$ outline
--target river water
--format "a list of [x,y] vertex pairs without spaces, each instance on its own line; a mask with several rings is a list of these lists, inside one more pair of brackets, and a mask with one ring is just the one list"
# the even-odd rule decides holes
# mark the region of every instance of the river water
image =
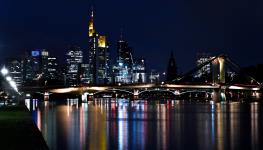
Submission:
[[34,102],[35,106],[32,110],[33,119],[42,133],[50,149],[76,150],[81,149],[93,149],[97,150],[112,149],[171,149],[191,149],[210,150],[214,149],[223,150],[228,149],[232,150],[241,149],[263,149],[263,105],[257,102],[249,103],[240,103],[236,102],[230,103],[202,103],[182,101],[134,101],[130,102],[123,99],[98,99],[91,102],[79,104],[77,99],[67,99],[54,102]]

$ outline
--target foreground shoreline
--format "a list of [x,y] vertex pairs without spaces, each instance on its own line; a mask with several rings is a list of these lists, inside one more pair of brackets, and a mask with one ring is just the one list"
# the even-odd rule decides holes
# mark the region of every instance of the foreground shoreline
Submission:
[[29,111],[28,110],[25,105],[19,105],[17,106],[5,106],[0,108],[0,145],[1,149],[6,149],[4,150],[13,149],[39,149],[44,150],[48,149],[48,147],[41,133],[34,122]]

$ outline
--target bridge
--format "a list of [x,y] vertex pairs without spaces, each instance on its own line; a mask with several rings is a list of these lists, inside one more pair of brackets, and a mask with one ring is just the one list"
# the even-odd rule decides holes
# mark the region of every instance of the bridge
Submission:
[[[149,95],[158,93],[160,92],[169,97],[172,98],[175,96],[181,96],[188,93],[204,93],[209,94],[216,93],[221,94],[217,96],[221,96],[222,91],[238,91],[251,92],[251,94],[255,93],[259,93],[260,89],[260,87],[251,85],[223,85],[225,86],[219,85],[203,85],[169,84],[144,84],[142,85],[135,85],[113,86],[102,86],[80,87],[61,88],[55,89],[49,89],[48,92],[53,93],[60,94],[73,93],[80,94],[84,97],[92,96],[113,97],[124,96],[122,97],[128,96],[132,97],[143,98],[145,94],[149,93]],[[219,97],[215,98],[216,97],[212,97],[216,101],[218,101]]]
[[[258,82],[253,78],[246,75],[246,78],[249,80],[248,83],[226,83],[226,65],[231,66],[237,70],[239,70],[239,66],[234,63],[225,55],[217,55],[219,56],[211,57],[209,60],[193,69],[178,78],[175,79],[171,82],[155,84],[141,84],[119,85],[90,86],[66,87],[60,86],[50,87],[24,87],[23,90],[25,92],[36,92],[42,94],[46,96],[59,94],[72,94],[81,95],[83,101],[87,101],[91,97],[121,97],[142,98],[148,99],[151,98],[163,98],[188,97],[192,97],[197,95],[203,95],[203,97],[208,97],[215,101],[221,101],[226,99],[226,97],[233,97],[240,98],[239,94],[244,95],[248,95],[256,97],[260,97],[262,84]],[[194,73],[199,70],[207,64],[212,64],[212,81],[208,82],[195,83],[195,82],[184,81],[188,76]]]

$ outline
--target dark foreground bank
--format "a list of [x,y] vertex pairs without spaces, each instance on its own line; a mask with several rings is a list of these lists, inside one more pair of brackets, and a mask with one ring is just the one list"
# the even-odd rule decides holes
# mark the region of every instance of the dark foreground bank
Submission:
[[6,149],[4,150],[11,149],[24,149],[28,150],[31,149],[44,150],[48,149],[47,145],[41,133],[38,129],[37,127],[32,120],[30,112],[27,110],[25,106],[7,106],[9,107],[4,107],[0,108],[0,149]]

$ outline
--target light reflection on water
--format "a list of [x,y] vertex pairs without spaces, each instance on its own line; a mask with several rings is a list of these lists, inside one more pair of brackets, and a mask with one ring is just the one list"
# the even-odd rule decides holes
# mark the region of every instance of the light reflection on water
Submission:
[[59,103],[45,101],[39,104],[37,109],[34,105],[33,118],[38,126],[51,149],[147,149],[216,149],[220,150],[227,149],[259,149],[263,146],[261,141],[263,140],[262,133],[262,105],[259,103],[246,103],[248,104],[236,103],[223,104],[217,103],[213,104],[191,103],[186,103],[178,101],[164,101],[166,102],[154,101],[150,102],[144,101],[129,101],[121,99],[97,99],[96,101],[79,104],[77,99],[69,99]]

